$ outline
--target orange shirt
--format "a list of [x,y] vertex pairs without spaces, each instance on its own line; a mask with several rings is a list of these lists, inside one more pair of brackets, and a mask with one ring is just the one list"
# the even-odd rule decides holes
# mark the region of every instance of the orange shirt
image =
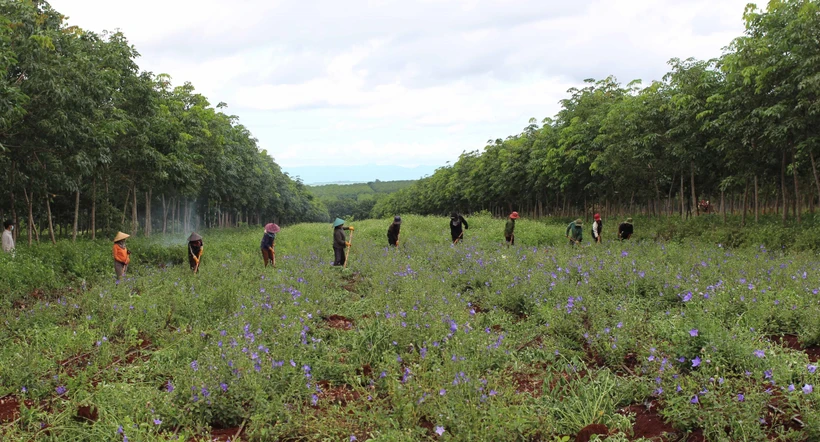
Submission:
[[113,248],[113,252],[114,260],[121,263],[126,265],[129,264],[130,258],[127,252],[127,249],[119,246],[118,244],[114,244]]

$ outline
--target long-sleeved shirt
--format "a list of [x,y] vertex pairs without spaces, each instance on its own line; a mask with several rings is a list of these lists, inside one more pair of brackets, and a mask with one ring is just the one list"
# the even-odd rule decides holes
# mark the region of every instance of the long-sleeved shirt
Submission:
[[514,234],[515,224],[515,220],[511,218],[509,218],[506,223],[505,228],[505,236],[509,237],[510,236]]
[[[458,235],[462,233],[464,229],[469,229],[467,221],[463,217],[459,215],[456,219],[451,218],[450,223],[451,234],[454,236]],[[463,224],[463,230],[462,228]]]
[[592,232],[593,238],[597,239],[599,238],[602,231],[603,226],[603,222],[599,220],[593,222],[592,228]]
[[342,226],[334,228],[334,239],[333,248],[345,248],[347,243],[345,235],[343,230],[349,230],[349,227],[340,227]]
[[3,251],[7,253],[11,253],[15,248],[14,241],[12,234],[10,230],[4,230],[2,237],[2,247]]
[[566,230],[566,236],[570,237],[574,240],[580,242],[583,238],[583,227],[578,225],[574,222],[570,222]]
[[388,244],[395,244],[398,240],[400,232],[401,224],[394,222],[389,227],[387,232]]
[[189,253],[190,253],[195,257],[199,258],[200,255],[204,244],[202,240],[196,240],[198,241],[193,241],[189,242]]
[[130,257],[126,248],[125,247],[115,243],[113,247],[113,255],[115,261],[125,265],[129,264],[130,260]]
[[275,239],[276,235],[272,233],[266,232],[263,236],[261,243],[261,249],[266,250],[272,248],[275,241]]

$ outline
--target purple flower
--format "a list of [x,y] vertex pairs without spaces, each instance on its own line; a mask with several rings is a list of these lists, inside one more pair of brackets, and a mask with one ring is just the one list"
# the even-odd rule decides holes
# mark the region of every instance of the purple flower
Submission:
[[442,426],[437,426],[435,429],[435,433],[439,435],[440,437],[445,432],[445,428]]
[[617,328],[621,328],[623,327],[623,323],[621,322],[619,322],[616,326]]
[[173,392],[174,391],[174,387],[170,381],[167,381],[166,387],[166,391],[169,393]]
[[753,352],[756,357],[760,358],[764,358],[765,356],[765,352],[762,350],[756,350]]
[[353,442],[358,440],[357,439],[355,435],[351,435],[349,440],[351,441],[349,442]]
[[788,387],[788,391],[791,392],[795,391],[795,387],[794,384],[790,384]]
[[771,379],[772,377],[772,370],[767,370],[765,371],[764,372],[764,378],[767,379]]
[[446,390],[441,388],[439,392],[440,396],[444,396],[446,394]]
[[701,364],[701,360],[698,355],[697,357],[692,360],[692,367],[697,367]]
[[124,431],[122,426],[120,425],[117,430],[118,435],[119,434],[123,434],[123,430]]
[[699,334],[698,329],[693,329],[689,331],[690,336],[693,337],[697,337]]
[[695,395],[690,401],[690,403],[694,404],[698,404],[699,403],[699,399],[697,395]]
[[198,362],[195,360],[191,362],[190,366],[193,371],[197,371],[199,367]]
[[159,425],[163,423],[162,422],[160,419],[154,419],[153,421],[155,425]]
[[224,383],[220,383],[220,387],[222,388],[223,392],[227,392],[228,388],[228,385]]
[[745,397],[744,394],[738,392],[737,399],[739,402],[743,402],[745,401]]
[[683,297],[683,302],[687,302],[691,300],[692,296],[692,294],[693,293],[689,292]]
[[816,371],[818,366],[809,364],[808,366],[807,364],[807,370],[808,370],[810,374],[814,374]]
[[311,403],[313,406],[317,405],[319,399],[317,395],[315,394],[312,395]]
[[62,395],[66,393],[67,389],[63,386],[58,386],[55,391],[56,391],[57,394],[61,396]]
[[809,394],[813,392],[813,386],[810,384],[805,384],[802,390],[804,394]]

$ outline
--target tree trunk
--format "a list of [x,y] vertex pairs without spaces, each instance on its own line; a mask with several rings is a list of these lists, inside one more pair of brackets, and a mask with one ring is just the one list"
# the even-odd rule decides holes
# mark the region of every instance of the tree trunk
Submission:
[[684,176],[682,172],[680,179],[680,212],[681,218],[685,218],[684,196],[685,195],[684,190]]
[[91,224],[91,239],[94,240],[96,239],[96,178],[94,178],[92,182],[92,204],[90,220]]
[[757,174],[755,174],[754,179],[754,200],[755,220],[756,225],[759,221],[759,197],[758,178]]
[[781,177],[782,199],[782,221],[785,223],[787,219],[787,208],[788,210],[787,201],[788,196],[785,179],[786,171],[786,158],[787,156],[785,148],[782,153],[781,170]]
[[75,193],[75,206],[74,217],[72,237],[72,242],[76,242],[77,233],[78,229],[79,213],[80,193],[79,186]]
[[47,190],[45,194],[48,222],[49,233],[52,244],[56,244],[56,241],[53,227],[52,216],[50,205],[50,200],[49,195]]
[[741,227],[745,226],[746,222],[747,212],[747,206],[749,186],[748,179],[746,179],[745,182],[745,186],[742,203],[742,212]]
[[[818,196],[820,196],[820,177],[818,177],[817,166],[816,168],[815,158],[812,150],[810,148],[809,150],[810,156],[813,174]],[[814,201],[813,197],[811,201]]]
[[696,196],[695,179],[694,165],[694,161],[690,161],[690,174],[691,196],[691,200],[694,207],[694,212],[695,216],[699,216],[699,208],[698,201]]
[[12,164],[11,178],[10,195],[11,203],[12,219],[15,224],[15,228],[13,232],[13,238],[16,244],[18,240],[19,232],[19,221],[16,209],[15,194],[14,195],[15,183],[15,164],[13,161]]
[[163,218],[163,230],[162,232],[164,236],[166,234],[167,226],[167,221],[168,217],[166,201],[164,193],[162,195]]
[[797,167],[794,145],[792,143],[791,147],[794,188],[793,208],[794,214],[798,224],[801,224],[801,219],[802,203],[799,188],[799,183]]
[[137,193],[136,184],[133,184],[132,195],[133,198],[132,203],[132,218],[131,235],[136,236],[138,232],[139,226],[137,202]]
[[28,245],[31,246],[32,244],[32,229],[36,230],[34,226],[33,213],[33,207],[32,209],[33,201],[33,192],[32,190],[31,197],[24,187],[24,196],[26,200],[28,210],[27,229],[27,233]]
[[720,202],[722,215],[723,224],[727,223],[726,222],[726,216],[725,195],[725,189],[721,189],[721,204]]
[[150,237],[152,232],[151,231],[152,224],[151,215],[151,204],[152,190],[150,187],[149,190],[145,192],[145,221],[144,233],[146,237]]
[[124,206],[122,211],[121,226],[123,228],[124,228],[127,208],[128,208],[128,204],[130,200],[131,194],[131,187],[129,187],[127,193]]

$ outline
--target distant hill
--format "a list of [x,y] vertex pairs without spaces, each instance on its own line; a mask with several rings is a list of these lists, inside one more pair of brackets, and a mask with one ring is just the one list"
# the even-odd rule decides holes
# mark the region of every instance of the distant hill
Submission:
[[338,217],[345,219],[365,219],[370,217],[370,213],[378,200],[387,195],[411,186],[417,180],[387,181],[381,181],[377,180],[369,183],[341,184],[330,184],[306,187],[310,192],[326,206],[332,219]]

